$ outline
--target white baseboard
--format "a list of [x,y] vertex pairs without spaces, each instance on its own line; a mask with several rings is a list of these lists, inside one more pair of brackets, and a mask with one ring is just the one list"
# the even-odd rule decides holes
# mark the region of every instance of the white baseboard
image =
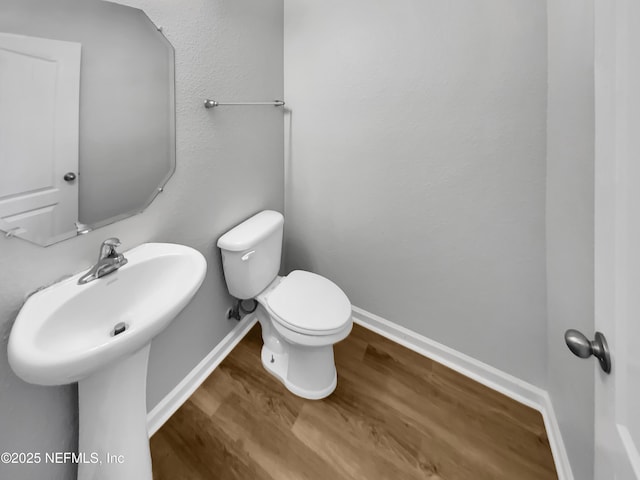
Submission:
[[450,368],[517,401],[541,412],[549,440],[559,480],[574,480],[570,465],[557,420],[555,415],[550,397],[546,391],[500,370],[378,316],[357,307],[353,307],[353,318],[354,322],[418,353]]
[[197,389],[242,339],[257,322],[257,317],[253,315],[248,315],[239,322],[235,327],[183,380],[160,401],[147,415],[149,438],[164,424]]
[[574,480],[574,478],[568,456],[551,399],[548,393],[544,390],[543,395],[543,408],[540,410],[542,414],[553,455],[559,480]]

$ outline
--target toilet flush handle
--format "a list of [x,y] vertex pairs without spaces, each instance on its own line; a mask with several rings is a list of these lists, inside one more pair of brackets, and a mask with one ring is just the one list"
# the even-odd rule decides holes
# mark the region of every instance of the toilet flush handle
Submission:
[[255,252],[255,250],[251,250],[253,251],[250,251],[241,257],[241,260],[244,261],[248,261]]

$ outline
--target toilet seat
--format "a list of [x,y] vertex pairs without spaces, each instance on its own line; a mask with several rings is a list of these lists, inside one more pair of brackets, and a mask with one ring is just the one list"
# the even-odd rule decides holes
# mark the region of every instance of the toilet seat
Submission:
[[347,297],[339,287],[329,280],[319,275],[309,272],[297,270],[284,277],[269,294],[266,301],[274,320],[278,322],[287,329],[306,335],[317,336],[331,335],[345,329],[351,318],[351,305]]

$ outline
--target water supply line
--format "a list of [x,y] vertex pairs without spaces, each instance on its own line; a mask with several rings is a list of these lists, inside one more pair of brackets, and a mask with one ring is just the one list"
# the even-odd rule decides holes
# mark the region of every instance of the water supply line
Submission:
[[227,319],[234,319],[240,321],[243,315],[250,314],[256,311],[258,305],[258,301],[254,299],[250,299],[254,302],[253,306],[250,310],[243,308],[243,302],[246,300],[237,299],[236,304],[231,308],[227,312]]

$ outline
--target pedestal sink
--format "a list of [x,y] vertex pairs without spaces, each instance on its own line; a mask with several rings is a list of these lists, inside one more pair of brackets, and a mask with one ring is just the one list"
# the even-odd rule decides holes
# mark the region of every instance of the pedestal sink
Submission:
[[164,329],[187,304],[199,288],[206,274],[206,262],[202,254],[192,248],[176,244],[147,243],[125,252],[128,263],[116,271],[84,285],[78,285],[79,274],[36,293],[29,298],[21,310],[12,329],[8,346],[9,362],[16,374],[27,382],[43,385],[79,384],[79,431],[78,480],[152,480],[146,418],[146,378],[150,341]]

